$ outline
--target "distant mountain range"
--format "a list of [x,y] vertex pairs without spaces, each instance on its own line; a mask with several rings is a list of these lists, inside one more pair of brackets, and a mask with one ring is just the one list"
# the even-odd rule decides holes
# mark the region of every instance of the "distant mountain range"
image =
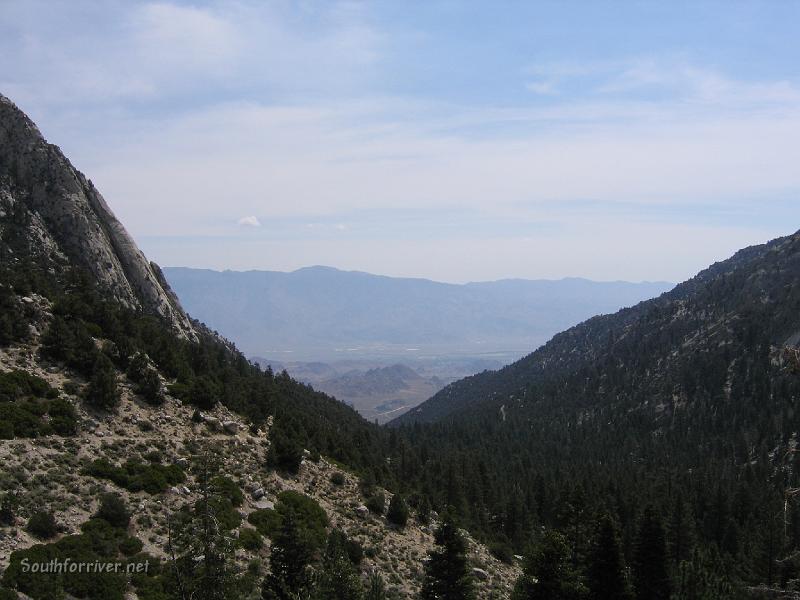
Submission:
[[417,359],[410,363],[413,367],[406,364],[390,363],[380,359],[340,360],[327,363],[317,361],[311,362],[295,361],[281,362],[261,357],[251,358],[264,368],[270,367],[274,372],[287,371],[292,378],[305,383],[350,405],[368,420],[383,424],[425,401],[449,383],[482,371],[499,369],[504,364],[494,359],[474,357],[450,357]]
[[245,353],[275,361],[303,360],[324,361],[352,358],[384,358],[386,363],[407,362],[421,356],[483,356],[507,363],[531,351],[558,332],[592,316],[615,311],[663,293],[673,286],[666,282],[595,282],[583,279],[541,280],[515,279],[457,285],[421,279],[395,278],[316,266],[291,272],[255,271],[218,271],[173,267],[163,272],[188,312],[235,342]]

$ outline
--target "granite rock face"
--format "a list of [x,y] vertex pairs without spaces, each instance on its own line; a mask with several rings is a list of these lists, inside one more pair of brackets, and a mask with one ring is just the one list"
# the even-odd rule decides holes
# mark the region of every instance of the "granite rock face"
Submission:
[[91,182],[70,163],[57,146],[47,143],[37,127],[16,105],[0,94],[0,225],[7,212],[24,208],[30,215],[30,236],[39,246],[90,272],[109,295],[128,307],[141,309],[165,318],[182,338],[196,339],[195,329],[166,282],[158,266],[149,262]]

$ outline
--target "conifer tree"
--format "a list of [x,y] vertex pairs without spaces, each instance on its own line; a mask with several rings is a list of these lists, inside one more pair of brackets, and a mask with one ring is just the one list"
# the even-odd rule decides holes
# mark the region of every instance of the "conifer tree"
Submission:
[[390,502],[386,517],[389,522],[402,528],[407,524],[409,513],[407,504],[400,494],[394,494]]
[[608,514],[601,518],[598,534],[590,552],[587,579],[590,600],[625,600],[630,598],[630,593],[627,581],[619,537],[616,523]]
[[636,600],[669,600],[671,588],[670,579],[667,570],[667,558],[664,529],[660,519],[652,506],[647,506],[641,521],[636,542],[633,563],[633,576],[635,596]]
[[308,582],[307,567],[310,563],[312,558],[307,545],[301,538],[301,533],[296,521],[293,511],[288,511],[284,516],[281,528],[273,541],[270,558],[270,572],[265,579],[262,588],[262,600],[292,600],[298,597],[299,593],[307,588]]
[[[198,457],[195,467],[197,488],[200,498],[193,504],[176,513],[169,522],[169,536],[168,547],[171,557],[173,577],[180,597],[201,600],[228,600],[237,597],[234,560],[235,547],[232,538],[221,524],[217,491],[211,482],[220,469],[220,464],[213,454],[207,452]],[[110,506],[111,514],[121,522],[120,506]]]
[[669,520],[668,537],[668,543],[669,557],[673,565],[677,565],[681,562],[690,558],[692,549],[694,542],[694,532],[690,510],[684,501],[682,495],[678,495]]
[[340,529],[334,529],[329,535],[326,549],[323,559],[322,569],[316,581],[313,596],[314,600],[326,600],[334,598],[338,600],[363,600],[364,592],[359,576],[350,559],[347,552],[347,537]]
[[467,549],[465,541],[452,520],[446,518],[434,535],[437,548],[430,552],[430,559],[425,568],[425,578],[423,584],[421,596],[422,600],[470,600],[475,598],[473,583],[466,556]]
[[109,410],[115,407],[119,401],[119,392],[117,388],[116,373],[113,363],[105,355],[100,354],[95,362],[94,371],[90,380],[86,396],[87,402],[96,409]]
[[690,560],[684,561],[680,564],[676,581],[676,590],[671,600],[729,600],[736,597],[736,591],[727,578],[720,574],[716,564],[699,550],[695,550]]
[[565,538],[555,530],[549,530],[544,535],[541,541],[529,551],[523,569],[523,573],[518,580],[512,594],[512,600],[580,600],[586,597],[586,589],[571,563],[571,554]]

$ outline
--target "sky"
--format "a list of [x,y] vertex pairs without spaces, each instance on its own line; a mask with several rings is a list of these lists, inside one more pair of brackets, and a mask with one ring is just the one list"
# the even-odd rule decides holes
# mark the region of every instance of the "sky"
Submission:
[[800,230],[800,2],[466,1],[339,2],[246,0],[222,2],[177,2],[0,0],[0,92],[14,100],[95,184],[149,258],[165,266],[287,270],[318,264],[382,274],[459,282],[516,277],[682,281],[738,249]]

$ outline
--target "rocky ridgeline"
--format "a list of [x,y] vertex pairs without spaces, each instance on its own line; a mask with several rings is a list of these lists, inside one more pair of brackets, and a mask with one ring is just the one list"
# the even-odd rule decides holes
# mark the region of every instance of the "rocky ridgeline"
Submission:
[[73,167],[57,146],[48,143],[33,122],[7,98],[0,94],[0,220],[21,209],[28,212],[31,222],[28,234],[32,243],[49,255],[57,255],[87,270],[108,293],[126,306],[143,309],[166,318],[179,335],[192,339],[197,335],[190,321],[164,279],[158,266],[149,262],[111,210],[102,196],[85,176]]

